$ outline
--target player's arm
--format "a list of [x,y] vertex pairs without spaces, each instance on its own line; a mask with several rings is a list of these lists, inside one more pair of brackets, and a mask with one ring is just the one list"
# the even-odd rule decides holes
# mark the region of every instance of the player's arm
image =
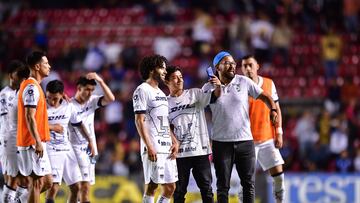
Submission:
[[36,109],[37,108],[29,107],[25,107],[25,118],[26,124],[31,136],[35,139],[35,152],[40,158],[43,157],[43,148],[40,137],[38,131],[35,117]]
[[78,123],[75,124],[73,122],[71,125],[79,130],[82,136],[87,140],[88,144],[88,149],[91,157],[93,157],[95,154],[95,152],[92,141],[90,137],[90,135],[85,126],[82,122]]
[[52,131],[56,132],[57,133],[63,133],[63,129],[64,130],[62,126],[59,124],[49,124],[49,130]]
[[282,115],[280,105],[278,101],[276,103],[275,101],[277,112],[277,116],[278,124],[275,128],[275,136],[276,134],[275,141],[275,147],[277,148],[281,148],[283,145],[283,137],[282,120]]
[[104,97],[101,100],[101,105],[104,106],[105,106],[110,103],[114,101],[115,101],[115,97],[112,92],[110,88],[108,87],[104,81],[97,73],[93,72],[89,73],[86,76],[87,79],[92,79],[96,80],[98,84],[99,84],[102,89],[104,93]]
[[179,143],[173,131],[174,131],[174,127],[173,124],[170,124],[170,134],[172,142],[172,145],[170,149],[171,155],[170,153],[170,158],[172,159],[176,159],[179,148]]
[[272,122],[275,127],[278,127],[279,125],[278,114],[279,116],[279,110],[276,105],[269,93],[268,95],[264,90],[258,97],[257,99],[259,99],[263,101],[268,107],[270,110],[270,117]]
[[135,113],[135,122],[137,130],[141,138],[144,142],[146,146],[148,155],[150,161],[156,161],[157,159],[156,151],[150,139],[150,135],[148,134],[146,130],[145,119],[145,114],[141,113]]

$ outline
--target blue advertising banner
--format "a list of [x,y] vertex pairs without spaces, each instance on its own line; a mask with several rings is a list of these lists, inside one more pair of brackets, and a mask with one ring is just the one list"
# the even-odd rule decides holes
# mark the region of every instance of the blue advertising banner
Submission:
[[[341,203],[360,203],[360,174],[345,174],[323,173],[285,173],[285,187],[286,191],[285,200],[286,203],[334,203],[332,202]],[[272,183],[269,177],[268,186],[268,197],[269,203],[274,203],[272,192]]]

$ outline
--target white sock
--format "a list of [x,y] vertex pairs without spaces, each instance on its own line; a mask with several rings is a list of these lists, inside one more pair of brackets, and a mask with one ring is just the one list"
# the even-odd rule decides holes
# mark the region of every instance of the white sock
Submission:
[[284,202],[285,192],[284,174],[285,173],[280,173],[282,174],[273,177],[273,189],[275,198],[277,203],[281,203]]
[[21,203],[26,203],[28,199],[28,189],[20,186],[17,189],[16,193],[16,197],[20,200]]
[[157,201],[157,203],[170,203],[170,199],[163,196],[160,196]]
[[142,203],[154,203],[154,196],[149,196],[144,194]]
[[4,186],[3,195],[2,199],[3,197],[3,202],[6,203],[17,203],[16,192],[17,191],[5,185]]

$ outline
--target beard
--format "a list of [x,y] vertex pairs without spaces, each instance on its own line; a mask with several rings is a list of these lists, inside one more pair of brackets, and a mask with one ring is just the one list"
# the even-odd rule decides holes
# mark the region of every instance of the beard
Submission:
[[153,78],[160,84],[165,84],[165,81],[162,79],[160,74],[156,73],[157,74],[154,74]]
[[235,77],[235,73],[229,72],[225,72],[224,75],[224,77],[230,80],[231,80]]

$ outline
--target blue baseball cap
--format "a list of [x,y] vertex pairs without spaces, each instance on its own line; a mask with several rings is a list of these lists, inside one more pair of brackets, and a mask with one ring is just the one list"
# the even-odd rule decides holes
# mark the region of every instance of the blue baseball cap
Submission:
[[223,51],[219,52],[215,57],[214,56],[213,63],[214,68],[223,58],[227,56],[231,56],[231,54],[225,51]]

